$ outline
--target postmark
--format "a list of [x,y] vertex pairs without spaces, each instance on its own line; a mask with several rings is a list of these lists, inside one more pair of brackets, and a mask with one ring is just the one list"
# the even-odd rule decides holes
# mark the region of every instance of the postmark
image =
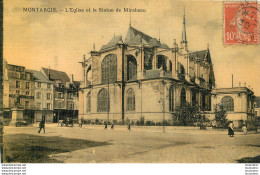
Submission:
[[231,45],[252,44],[259,44],[259,18],[258,20],[259,11],[257,2],[225,2],[224,5],[224,39],[225,45]]

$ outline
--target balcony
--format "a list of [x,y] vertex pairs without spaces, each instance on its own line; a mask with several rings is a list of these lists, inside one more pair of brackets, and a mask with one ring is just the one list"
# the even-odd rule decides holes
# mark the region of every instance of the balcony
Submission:
[[9,94],[9,97],[15,98],[16,97],[28,99],[34,99],[34,96],[18,95],[16,94]]
[[34,105],[18,105],[18,109],[29,110],[35,110],[36,108],[36,106]]

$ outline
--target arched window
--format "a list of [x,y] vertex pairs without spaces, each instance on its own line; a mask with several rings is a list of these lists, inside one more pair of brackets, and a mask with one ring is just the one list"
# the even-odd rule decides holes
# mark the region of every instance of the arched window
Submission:
[[201,104],[202,108],[203,112],[206,108],[206,97],[204,93],[202,95],[202,102],[201,100],[202,106]]
[[184,67],[180,62],[179,65],[179,69],[180,67],[179,73],[183,75],[185,75],[185,71]]
[[162,55],[158,55],[157,58],[157,69],[160,69],[162,67],[164,71],[167,71],[166,60],[167,57]]
[[127,106],[126,110],[129,111],[135,111],[135,96],[134,92],[132,88],[130,88],[129,90],[128,88],[127,95]]
[[115,54],[110,54],[106,56],[105,57],[102,62],[101,64],[102,74],[102,83],[111,83],[116,82],[117,78],[117,58]]
[[207,110],[210,111],[211,111],[211,96],[209,94],[207,97]]
[[97,112],[109,112],[110,104],[109,94],[107,90],[103,88],[103,89],[100,90],[98,94],[98,103]]
[[184,88],[182,88],[181,93],[181,106],[182,106],[186,104],[186,92]]
[[190,91],[192,92],[192,106],[195,106],[197,104],[196,97],[196,91],[194,90]]
[[135,57],[131,55],[127,55],[127,80],[132,80],[130,79],[136,78],[137,72],[137,63]]
[[91,70],[91,66],[89,66],[86,72],[85,81],[86,79],[86,86],[89,86],[91,83],[90,79],[91,81],[91,77],[90,77],[92,73],[90,72]]
[[185,78],[185,71],[184,66],[180,63],[178,63],[179,70],[178,71],[178,76],[180,80],[184,80]]
[[169,90],[169,111],[174,111],[174,90],[172,85]]
[[226,96],[222,98],[221,101],[222,106],[223,104],[224,110],[229,111],[234,111],[234,103],[233,98],[229,96]]
[[87,113],[91,112],[91,92],[88,92],[87,97]]
[[169,71],[172,72],[172,61],[169,61]]

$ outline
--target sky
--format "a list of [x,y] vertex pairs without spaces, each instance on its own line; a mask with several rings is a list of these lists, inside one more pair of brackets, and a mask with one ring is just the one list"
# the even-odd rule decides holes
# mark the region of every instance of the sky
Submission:
[[[76,80],[81,80],[81,66],[78,62],[82,60],[84,54],[89,57],[94,44],[97,51],[103,44],[107,44],[114,35],[122,35],[124,40],[130,23],[130,12],[79,12],[77,13],[65,12],[68,8],[92,9],[107,8],[116,10],[116,8],[130,8],[145,9],[145,12],[135,12],[131,13],[131,23],[133,27],[157,39],[173,48],[174,37],[180,43],[182,28],[182,22],[185,6],[187,39],[189,50],[193,51],[197,51],[206,49],[208,44],[211,53],[217,88],[228,88],[232,86],[232,73],[234,76],[234,86],[238,87],[240,82],[243,87],[245,82],[247,87],[254,91],[256,96],[260,96],[260,81],[259,77],[260,73],[259,45],[225,46],[223,36],[223,2],[219,1],[182,1],[160,0],[106,0],[98,2],[93,0],[22,0],[4,0],[4,58],[10,64],[25,66],[26,68],[39,70],[42,67],[48,67],[66,72],[68,75],[73,74]],[[31,8],[29,7],[56,8],[58,12],[53,13],[35,12],[24,12],[22,8]]]

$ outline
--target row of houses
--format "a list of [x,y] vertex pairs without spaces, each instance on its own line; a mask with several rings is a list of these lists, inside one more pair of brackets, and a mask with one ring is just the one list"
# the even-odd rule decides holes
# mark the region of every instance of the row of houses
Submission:
[[75,81],[74,82],[73,75],[69,76],[64,72],[47,68],[42,68],[39,70],[31,70],[21,66],[8,64],[5,60],[3,65],[4,69],[3,77],[4,81],[3,105],[5,118],[11,118],[13,112],[18,110],[22,111],[24,120],[31,123],[38,122],[43,119],[47,122],[57,122],[66,118],[77,118],[78,114],[78,90],[81,82]]

